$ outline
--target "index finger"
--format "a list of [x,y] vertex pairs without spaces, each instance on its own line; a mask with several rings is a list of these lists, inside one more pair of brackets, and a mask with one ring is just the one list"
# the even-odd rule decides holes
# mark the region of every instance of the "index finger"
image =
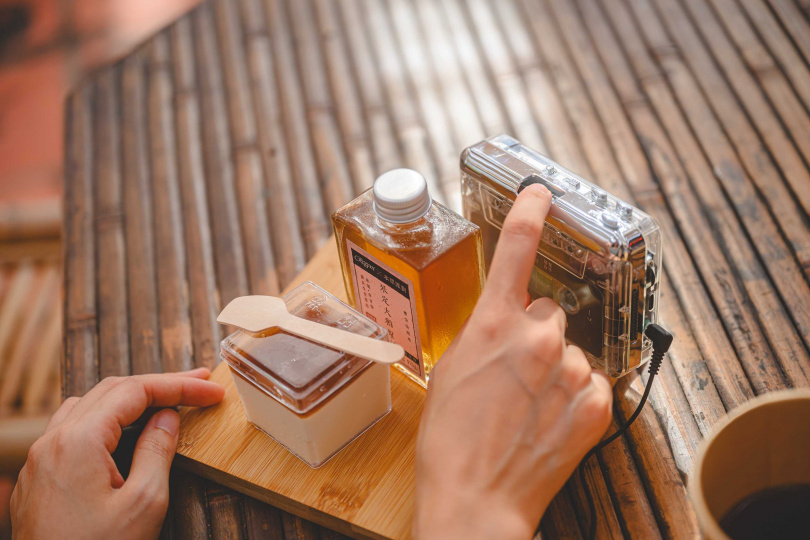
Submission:
[[74,418],[78,417],[87,412],[95,409],[99,400],[110,391],[131,378],[156,377],[190,377],[203,379],[207,379],[211,371],[203,367],[180,372],[170,372],[164,373],[146,374],[118,377],[107,377],[98,383],[83,396],[72,410],[70,416]]
[[537,249],[542,236],[544,222],[551,206],[552,196],[548,189],[539,184],[532,184],[525,188],[516,199],[504,222],[492,261],[483,293],[486,297],[504,298],[509,303],[524,309],[526,294],[535,262]]
[[146,409],[151,407],[198,406],[209,406],[221,401],[224,395],[224,387],[214,382],[195,378],[159,375],[129,377],[110,390],[99,399],[92,410],[86,412],[79,422],[88,430],[103,429],[102,434],[105,444],[110,451],[114,450],[120,436],[120,428],[127,426],[136,421]]

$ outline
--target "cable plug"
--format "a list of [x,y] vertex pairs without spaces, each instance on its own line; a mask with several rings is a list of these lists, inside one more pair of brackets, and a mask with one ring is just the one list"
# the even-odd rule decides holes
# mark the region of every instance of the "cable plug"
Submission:
[[674,336],[658,324],[648,324],[644,334],[651,340],[653,350],[650,362],[649,373],[656,376],[659,370],[665,354],[669,349],[674,338]]

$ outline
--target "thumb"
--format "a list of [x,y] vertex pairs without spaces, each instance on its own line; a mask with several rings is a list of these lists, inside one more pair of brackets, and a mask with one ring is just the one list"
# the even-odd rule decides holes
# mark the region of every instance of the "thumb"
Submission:
[[153,415],[144,428],[135,446],[130,473],[121,491],[128,492],[133,500],[160,515],[161,521],[167,507],[169,487],[169,472],[177,446],[180,420],[177,412],[171,409],[164,409]]

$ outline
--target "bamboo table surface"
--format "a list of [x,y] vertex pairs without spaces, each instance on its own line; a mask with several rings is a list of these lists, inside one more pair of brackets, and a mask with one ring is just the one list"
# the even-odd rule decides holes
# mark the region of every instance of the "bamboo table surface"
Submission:
[[[236,295],[279,293],[329,237],[329,213],[370,185],[378,172],[405,165],[425,173],[435,198],[458,210],[458,156],[464,147],[490,135],[507,132],[655,216],[663,231],[665,247],[661,316],[677,337],[653,391],[650,404],[627,434],[590,461],[586,478],[596,499],[599,537],[690,537],[698,527],[684,488],[698,442],[727,411],[760,393],[810,384],[810,168],[810,3],[801,0],[209,0],[117,63],[92,75],[70,95],[66,108],[65,318],[64,395],[81,395],[105,376],[215,366],[222,330],[214,320],[220,308]],[[183,471],[174,470],[164,537],[229,537],[330,538],[337,534]],[[587,509],[581,484],[573,477],[553,502],[541,523],[545,538],[580,537]],[[624,421],[636,405],[646,375],[631,375],[616,385],[615,421]]]

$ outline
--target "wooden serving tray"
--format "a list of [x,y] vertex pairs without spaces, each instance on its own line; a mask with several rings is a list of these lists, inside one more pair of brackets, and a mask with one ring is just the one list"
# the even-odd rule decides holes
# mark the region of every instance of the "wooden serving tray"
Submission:
[[[393,409],[388,415],[344,449],[320,469],[311,468],[247,421],[227,365],[223,361],[214,371],[210,379],[226,386],[225,397],[219,405],[203,409],[185,408],[180,411],[181,423],[180,438],[175,462],[178,466],[309,520],[354,537],[392,538],[409,538],[413,513],[415,444],[425,391],[392,367],[391,374]],[[316,255],[286,290],[290,290],[302,282],[311,280],[344,301],[346,297],[335,243],[333,239]]]

